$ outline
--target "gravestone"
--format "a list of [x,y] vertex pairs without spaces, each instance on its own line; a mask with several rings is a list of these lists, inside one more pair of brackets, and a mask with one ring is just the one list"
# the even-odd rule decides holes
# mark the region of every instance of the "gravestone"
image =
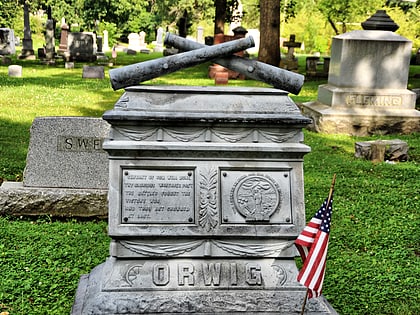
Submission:
[[130,33],[128,36],[128,50],[132,50],[137,52],[140,51],[140,38],[139,34],[135,33]]
[[110,50],[109,43],[109,34],[107,30],[104,30],[103,33],[103,51],[106,52]]
[[327,133],[344,133],[354,135],[370,135],[376,133],[410,133],[420,131],[420,112],[415,110],[415,93],[407,89],[412,42],[405,38],[390,31],[376,30],[358,30],[336,36],[333,38],[328,80],[327,84],[319,86],[317,101],[302,104],[302,108],[305,114],[311,117],[314,122],[310,129]]
[[14,32],[12,29],[8,28],[0,28],[0,55],[12,55],[16,53]]
[[8,68],[8,76],[11,77],[22,77],[22,66],[18,65],[10,65]]
[[197,29],[197,42],[199,43],[204,44],[204,28],[202,26],[198,26]]
[[248,34],[246,35],[251,36],[254,38],[255,46],[246,50],[248,54],[258,54],[260,43],[260,33],[258,29],[249,29]]
[[36,59],[35,54],[33,48],[33,43],[31,35],[29,7],[26,1],[24,3],[24,37],[22,41],[22,48],[20,56],[19,54],[19,59],[35,60]]
[[45,49],[45,55],[46,61],[50,63],[54,61],[55,53],[55,47],[54,26],[54,21],[50,19],[46,21],[45,42],[46,42]]
[[147,49],[146,38],[146,33],[143,31],[142,30],[139,34],[139,41],[140,51],[144,49]]
[[82,117],[36,117],[32,124],[30,141],[24,173],[23,182],[4,182],[0,188],[0,214],[15,215],[50,215],[54,216],[107,217],[107,209],[106,200],[108,184],[108,155],[102,148],[102,144],[109,131],[109,125],[100,118]]
[[[284,90],[253,88],[150,86],[129,86],[111,111],[106,112],[103,118],[111,124],[110,136],[105,140],[103,148],[109,153],[109,234],[111,238],[110,257],[89,274],[81,276],[72,314],[229,314],[294,314],[299,312],[307,289],[297,282],[294,241],[305,225],[305,215],[303,189],[303,156],[311,150],[304,144],[302,128],[309,123]],[[307,314],[336,314],[323,298],[309,300]]]
[[103,66],[89,66],[85,65],[84,64],[83,69],[82,77],[86,79],[104,79],[105,75],[104,68]]
[[90,62],[96,61],[97,57],[96,56],[96,37],[94,33],[90,32],[72,32],[68,34],[68,39],[69,61],[73,61]]
[[164,31],[162,27],[160,27],[157,29],[156,42],[154,49],[153,48],[154,52],[163,52],[163,39]]
[[298,62],[296,57],[295,59],[294,50],[295,48],[299,48],[301,47],[301,43],[295,41],[295,35],[293,34],[291,35],[290,36],[289,41],[285,41],[283,44],[283,47],[287,47],[288,49],[287,55],[286,58],[281,59],[280,63],[280,67],[288,70],[293,71],[298,69]]
[[66,23],[64,17],[62,20],[61,27],[60,40],[58,52],[61,55],[63,55],[68,52],[68,34],[70,30],[69,26]]

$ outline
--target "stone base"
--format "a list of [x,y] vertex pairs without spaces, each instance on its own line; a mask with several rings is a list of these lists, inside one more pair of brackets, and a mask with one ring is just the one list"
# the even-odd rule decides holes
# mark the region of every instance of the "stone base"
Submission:
[[54,188],[42,188],[24,187],[22,182],[4,182],[0,188],[0,215],[26,216],[39,215],[49,215],[59,217],[95,217],[104,218],[108,216],[107,190],[97,189],[76,189]]
[[[197,265],[197,259],[182,259],[185,264],[196,267],[194,271],[194,278],[188,279],[191,274],[190,269],[187,273],[179,267],[179,259],[172,263],[167,271],[168,276],[165,275],[165,266],[168,260],[156,260],[154,268],[150,271],[146,260],[132,260],[119,261],[115,258],[109,258],[106,262],[98,266],[88,275],[83,275],[80,280],[71,314],[75,315],[90,314],[190,314],[299,314],[306,292],[306,288],[296,283],[294,279],[283,279],[274,273],[271,278],[267,277],[259,284],[258,277],[254,278],[258,273],[260,269],[254,269],[252,274],[242,280],[239,271],[237,283],[232,284],[232,271],[224,272],[224,266],[239,265],[246,265],[247,259],[233,259],[224,263],[221,268],[220,283],[214,285],[215,277],[214,268],[211,274],[213,280],[203,280],[203,275]],[[338,314],[327,301],[322,297],[308,300],[305,314],[317,315]],[[261,272],[267,270],[276,259],[259,259],[261,266]],[[294,260],[280,260],[279,264],[294,264]],[[225,283],[224,276],[230,276],[229,284]],[[286,265],[286,273],[291,272]],[[158,276],[150,281],[154,274]],[[250,264],[256,263],[254,258]],[[185,273],[180,277],[179,272]],[[201,282],[207,281],[207,285]]]
[[318,132],[327,133],[342,133],[357,136],[368,136],[374,134],[390,134],[394,133],[407,134],[415,132],[420,132],[420,112],[414,109],[402,109],[394,108],[390,109],[382,107],[378,108],[348,107],[330,106],[317,102],[309,102],[301,105],[301,109],[304,115],[308,116],[313,120],[312,124],[307,126],[308,129]]

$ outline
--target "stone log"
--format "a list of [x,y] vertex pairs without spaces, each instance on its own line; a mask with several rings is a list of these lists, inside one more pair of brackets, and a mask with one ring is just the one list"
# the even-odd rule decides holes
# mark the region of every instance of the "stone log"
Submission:
[[[276,88],[284,90],[297,95],[300,91],[304,82],[304,76],[287,70],[254,60],[253,60],[233,55],[231,56],[218,58],[214,60],[215,63],[240,73],[252,79],[264,82],[271,85]],[[204,47],[210,47],[169,33],[167,32],[164,43],[185,51],[200,49]]]
[[248,37],[216,45],[174,55],[134,64],[119,68],[110,70],[109,72],[112,88],[116,90],[130,86],[136,85],[142,82],[189,67],[223,56],[230,55],[236,52],[241,51],[254,46],[254,41],[252,37]]

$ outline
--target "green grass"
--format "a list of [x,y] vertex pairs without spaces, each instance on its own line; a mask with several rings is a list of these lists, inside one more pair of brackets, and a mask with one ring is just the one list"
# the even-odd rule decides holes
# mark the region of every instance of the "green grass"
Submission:
[[[305,198],[307,218],[311,217],[327,195],[333,173],[337,174],[333,222],[324,288],[324,295],[341,315],[377,314],[420,315],[420,234],[419,230],[420,222],[420,139],[419,134],[366,137],[362,138],[342,135],[326,135],[305,131],[305,143],[312,147],[312,152],[305,156]],[[80,221],[72,219],[60,221],[47,217],[29,219],[23,218],[0,217],[0,312],[8,312],[12,315],[22,314],[69,314],[80,275],[89,272],[108,256],[109,239],[106,232],[106,221]],[[105,110],[112,108],[122,91],[112,91],[108,80],[82,80],[82,64],[77,64],[75,70],[66,70],[62,62],[54,66],[44,66],[36,62],[13,60],[23,65],[23,78],[8,78],[6,66],[0,66],[0,177],[9,180],[21,179],[29,141],[29,130],[33,119],[38,116],[60,116],[79,115],[100,117]],[[408,162],[394,164],[374,163],[354,158],[354,145],[356,141],[380,138],[385,139],[398,138],[407,141],[410,147]],[[152,84],[180,84],[211,85],[215,83],[206,77],[206,64],[153,80]],[[317,86],[326,80],[306,82],[300,96],[292,96],[297,103],[316,99]],[[157,55],[118,56],[117,66],[134,63]],[[257,81],[231,81],[230,84],[261,86]],[[420,87],[419,79],[410,78],[410,87]],[[420,72],[420,65],[410,68],[410,77]]]

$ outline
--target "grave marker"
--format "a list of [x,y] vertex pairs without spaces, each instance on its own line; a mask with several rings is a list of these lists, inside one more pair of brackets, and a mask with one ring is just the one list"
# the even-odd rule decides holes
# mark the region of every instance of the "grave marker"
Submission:
[[11,77],[22,77],[22,66],[18,65],[10,65],[8,68],[8,76]]
[[109,125],[100,118],[78,117],[37,117],[32,124],[30,142],[23,182],[3,182],[0,188],[0,214],[17,216],[24,215],[35,215],[91,217],[106,217],[108,213],[106,204],[107,200],[108,174],[107,154],[102,148],[102,144],[109,131]]
[[[303,104],[302,108],[305,114],[313,118],[314,123],[311,128],[317,131],[328,133],[345,133],[353,135],[370,135],[376,133],[410,133],[420,131],[420,112],[415,109],[415,93],[407,89],[412,42],[405,38],[390,31],[378,30],[358,30],[336,36],[333,38],[328,80],[328,84],[319,86],[317,101]],[[379,29],[376,24],[375,29]]]
[[72,32],[68,34],[68,39],[69,61],[74,61],[89,62],[96,61],[97,58],[96,53],[96,37],[94,33],[88,32]]
[[12,29],[8,28],[0,28],[0,55],[11,55],[16,53],[14,32]]

